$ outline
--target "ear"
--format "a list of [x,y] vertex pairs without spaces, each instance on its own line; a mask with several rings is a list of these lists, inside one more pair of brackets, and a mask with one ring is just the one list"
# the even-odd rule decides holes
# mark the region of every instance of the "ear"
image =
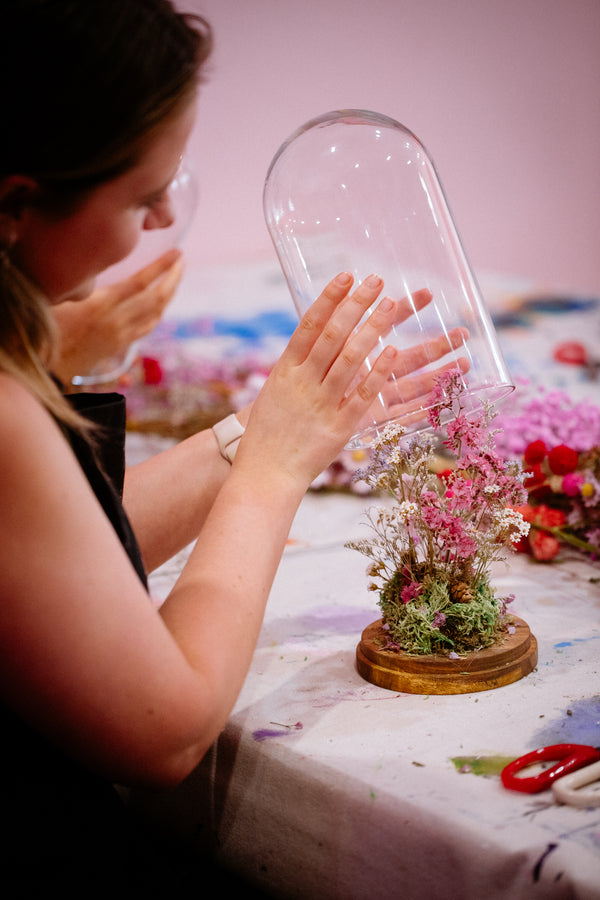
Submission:
[[34,203],[39,191],[39,186],[35,180],[27,176],[11,175],[0,179],[0,246],[10,246],[18,237],[25,210]]

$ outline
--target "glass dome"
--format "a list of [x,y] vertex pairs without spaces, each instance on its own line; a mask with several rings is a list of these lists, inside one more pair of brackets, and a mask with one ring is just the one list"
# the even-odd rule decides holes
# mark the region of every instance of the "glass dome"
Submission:
[[[403,362],[416,347],[425,363],[416,373],[397,372],[350,444],[354,447],[366,446],[391,421],[404,423],[410,433],[426,428],[432,381],[442,364],[461,369],[467,409],[480,409],[484,400],[494,403],[510,393],[513,387],[488,313],[461,244],[433,162],[419,139],[398,121],[366,110],[339,110],[314,118],[294,132],[278,150],[268,170],[263,198],[266,223],[299,316],[303,314],[325,286],[340,270],[352,272],[356,285],[373,272],[384,279],[384,293],[398,299],[406,298],[410,315],[394,327],[366,362],[367,367],[388,342],[397,345]],[[442,342],[446,351],[442,358],[435,350]],[[424,306],[424,292],[432,294]]]
[[[134,274],[158,258],[164,253],[180,244],[192,219],[197,203],[197,190],[195,178],[184,160],[169,187],[169,191],[174,217],[173,223],[168,227],[149,230],[143,232],[134,250],[124,259],[104,271],[96,280],[96,287],[109,286]],[[73,379],[73,385],[87,385],[111,382],[128,370],[134,361],[137,351],[137,342],[133,342],[122,354],[100,361],[93,371],[76,375]]]

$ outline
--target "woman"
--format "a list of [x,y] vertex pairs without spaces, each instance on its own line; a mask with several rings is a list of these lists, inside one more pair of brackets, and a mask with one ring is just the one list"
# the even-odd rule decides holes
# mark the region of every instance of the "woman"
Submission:
[[[296,509],[310,483],[338,454],[391,373],[398,353],[389,347],[346,398],[361,361],[394,322],[397,305],[385,297],[360,329],[355,328],[382,289],[375,275],[352,293],[350,275],[338,275],[306,314],[253,406],[223,426],[197,435],[128,472],[123,485],[123,411],[120,397],[76,395],[68,401],[50,369],[57,350],[48,307],[88,296],[98,273],[131,252],[143,229],[165,227],[172,221],[167,192],[193,126],[198,79],[210,50],[210,31],[203,21],[177,14],[167,0],[4,0],[0,33],[0,81],[3,136],[0,146],[0,504],[1,540],[0,709],[2,728],[3,813],[11,831],[0,846],[4,884],[60,882],[63,891],[82,889],[73,872],[124,878],[122,863],[140,866],[113,784],[173,786],[190,773],[225,725],[251,661],[267,598]],[[197,537],[196,545],[179,579],[158,613],[149,602],[145,575]]]

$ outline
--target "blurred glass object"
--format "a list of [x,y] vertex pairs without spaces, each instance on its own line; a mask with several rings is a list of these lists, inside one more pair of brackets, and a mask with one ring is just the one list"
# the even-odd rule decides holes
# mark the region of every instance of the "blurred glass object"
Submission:
[[[104,271],[96,280],[96,287],[108,286],[129,277],[152,262],[170,249],[180,245],[192,220],[197,204],[197,187],[195,178],[184,159],[169,188],[174,215],[174,221],[169,227],[149,230],[143,232],[138,243],[132,253],[118,263]],[[133,342],[122,354],[102,360],[92,371],[75,376],[72,381],[74,385],[90,385],[110,382],[116,379],[130,368],[137,354],[137,342]]]

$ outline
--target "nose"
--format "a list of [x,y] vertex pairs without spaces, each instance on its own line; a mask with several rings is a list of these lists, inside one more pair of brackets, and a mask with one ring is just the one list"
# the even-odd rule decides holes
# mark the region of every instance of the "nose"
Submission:
[[153,204],[152,208],[148,210],[144,220],[143,226],[144,230],[151,230],[170,227],[175,222],[175,215],[174,208],[170,192],[166,192],[164,198]]

